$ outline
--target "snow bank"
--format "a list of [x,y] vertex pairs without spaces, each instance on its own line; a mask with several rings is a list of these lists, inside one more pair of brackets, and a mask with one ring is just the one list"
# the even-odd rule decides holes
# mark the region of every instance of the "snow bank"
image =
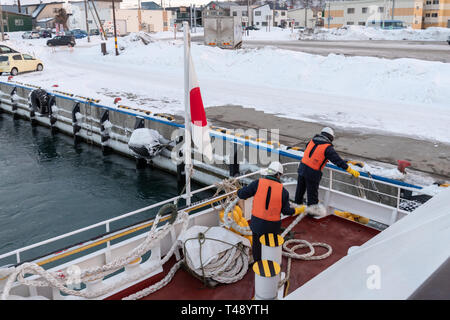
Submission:
[[346,26],[339,28],[333,28],[329,29],[325,28],[316,29],[315,33],[311,35],[300,33],[300,39],[305,40],[401,40],[424,41],[446,41],[450,35],[450,29],[448,28],[431,27],[423,30],[418,30],[410,28],[391,30],[385,30],[377,28],[358,26]]
[[[205,106],[240,105],[284,117],[324,123],[343,128],[354,128],[362,132],[378,131],[450,143],[450,102],[450,64],[410,59],[389,60],[372,57],[347,57],[340,55],[321,56],[267,47],[262,49],[224,50],[192,43],[192,52]],[[114,56],[114,39],[109,39],[107,43],[108,56],[101,55],[99,37],[92,37],[89,44],[86,38],[77,40],[77,44],[72,51],[64,47],[53,49],[45,46],[45,39],[23,40],[15,36],[7,43],[21,51],[33,53],[44,62],[44,71],[18,75],[16,79],[25,83],[33,83],[48,88],[57,83],[59,90],[101,99],[102,104],[113,105],[114,97],[122,97],[122,104],[143,108],[155,112],[183,114],[183,40],[158,41],[145,45],[134,36],[119,38],[120,56]]]

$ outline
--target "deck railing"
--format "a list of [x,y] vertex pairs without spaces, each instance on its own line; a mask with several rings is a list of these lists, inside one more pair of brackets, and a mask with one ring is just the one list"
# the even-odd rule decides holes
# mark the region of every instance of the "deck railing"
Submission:
[[[348,179],[350,175],[340,170],[326,167],[324,171],[324,182],[320,187],[320,197],[325,206],[329,209],[329,213],[333,213],[332,208],[351,211],[384,224],[390,225],[409,212],[400,208],[402,190],[418,191],[417,189],[405,187],[386,182],[377,182],[394,189],[396,192],[390,194],[367,188],[363,186],[349,183],[336,178],[340,174]],[[111,241],[130,234],[130,229],[135,232],[152,225],[152,219],[111,233],[111,224],[162,206],[169,203],[175,203],[187,196],[183,194],[149,206],[70,232],[0,255],[0,266],[6,258],[15,257],[15,265],[23,262],[21,257],[23,253],[39,247],[43,247],[60,240],[98,228],[104,228],[105,235],[92,241],[84,242],[66,249],[62,252],[50,254],[33,261],[41,265],[66,257],[72,252],[80,252],[82,247],[93,248],[93,243],[100,244],[106,244],[107,253],[111,245]],[[298,167],[298,162],[283,163],[285,169],[284,184],[288,189],[292,199],[295,193],[296,179],[296,170],[290,173],[288,168]],[[376,202],[357,195],[353,195],[349,192],[345,193],[345,188],[338,188],[339,185],[348,188],[357,189],[376,194],[381,197],[391,199],[390,203]],[[207,205],[221,200],[230,194],[226,194],[194,203],[185,210],[190,211],[199,209]],[[260,170],[235,178],[241,181],[261,174]],[[215,184],[193,191],[192,195],[215,189]],[[360,180],[369,182],[370,178],[360,176]],[[168,217],[161,219],[165,221]]]

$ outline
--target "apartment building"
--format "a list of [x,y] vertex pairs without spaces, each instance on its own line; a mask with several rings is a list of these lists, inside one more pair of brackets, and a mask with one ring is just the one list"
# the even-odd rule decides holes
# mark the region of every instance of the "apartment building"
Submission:
[[404,26],[411,27],[415,29],[422,29],[430,27],[450,27],[450,0],[350,0],[346,1],[335,1],[326,3],[324,14],[324,27],[334,28],[341,27],[345,25],[370,25],[373,21],[394,20],[398,20],[402,21]]

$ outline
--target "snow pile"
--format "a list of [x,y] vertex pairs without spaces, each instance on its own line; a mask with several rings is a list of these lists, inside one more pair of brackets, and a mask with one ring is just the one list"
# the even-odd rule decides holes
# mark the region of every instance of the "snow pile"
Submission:
[[297,30],[292,31],[291,29],[286,28],[286,29],[275,27],[271,27],[270,31],[264,27],[259,30],[248,30],[248,36],[246,30],[243,34],[243,41],[252,40],[268,41],[291,40],[298,40],[298,34]]
[[[450,64],[410,59],[389,60],[372,57],[347,57],[340,55],[321,56],[267,47],[262,49],[224,50],[192,42],[192,54],[205,106],[240,105],[285,117],[328,124],[336,127],[355,128],[360,131],[385,132],[450,143],[450,133],[447,127],[450,122]],[[183,71],[183,40],[158,41],[145,45],[131,35],[119,38],[120,56],[114,54],[114,39],[108,39],[107,44],[108,55],[101,54],[99,37],[92,37],[89,44],[86,38],[77,40],[77,44],[73,50],[64,47],[50,48],[45,45],[45,39],[22,40],[16,37],[8,42],[11,46],[23,52],[36,52],[36,56],[44,61],[44,71],[22,74],[14,78],[19,82],[36,84],[49,89],[56,83],[59,90],[100,99],[102,104],[111,105],[116,97],[121,97],[121,104],[172,114],[184,114]]]
[[333,28],[329,29],[325,28],[316,29],[314,33],[310,35],[305,33],[305,34],[300,33],[300,39],[303,40],[401,40],[424,41],[446,41],[450,35],[450,29],[448,28],[431,27],[423,30],[418,30],[410,28],[390,30],[386,30],[378,28],[359,26],[346,26],[339,28]]
[[128,143],[129,148],[139,156],[146,158],[152,158],[160,153],[164,147],[160,141],[161,136],[158,131],[152,129],[144,128],[140,128],[133,131]]

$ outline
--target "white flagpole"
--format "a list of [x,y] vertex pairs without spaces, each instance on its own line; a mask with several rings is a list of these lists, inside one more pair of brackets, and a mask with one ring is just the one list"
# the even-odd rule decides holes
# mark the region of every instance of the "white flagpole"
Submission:
[[185,147],[184,151],[185,159],[185,166],[186,200],[186,205],[190,206],[191,202],[191,195],[190,174],[192,169],[191,150],[191,135],[190,102],[190,88],[189,82],[190,76],[189,71],[190,61],[189,57],[190,53],[190,38],[189,23],[186,21],[183,22],[184,40],[184,76],[185,98],[185,139],[184,143]]

